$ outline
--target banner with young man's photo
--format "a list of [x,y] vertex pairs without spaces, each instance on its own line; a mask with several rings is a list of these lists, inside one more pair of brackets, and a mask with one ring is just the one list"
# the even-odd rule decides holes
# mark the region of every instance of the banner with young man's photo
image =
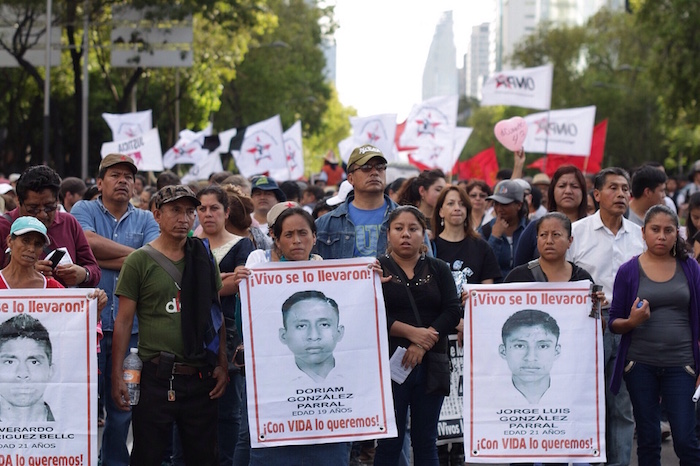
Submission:
[[464,397],[465,459],[467,463],[542,463],[579,462],[602,463],[606,461],[605,438],[605,403],[602,326],[600,318],[591,317],[592,304],[589,280],[569,283],[524,283],[468,286],[464,331]]
[[252,275],[240,285],[248,412],[251,444],[255,448],[289,445],[329,443],[393,437],[397,435],[394,412],[389,364],[387,325],[381,284],[378,275],[367,267],[375,259],[359,258],[343,260],[262,263],[251,267]]
[[96,465],[98,461],[97,438],[97,366],[96,331],[97,315],[96,300],[87,298],[93,289],[42,289],[2,290],[0,297],[0,465]]

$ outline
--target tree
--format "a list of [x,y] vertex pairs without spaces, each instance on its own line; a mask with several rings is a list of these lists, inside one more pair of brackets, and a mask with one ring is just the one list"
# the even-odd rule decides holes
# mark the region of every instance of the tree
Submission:
[[551,62],[554,66],[552,109],[593,105],[597,107],[596,120],[609,119],[605,159],[604,164],[632,167],[649,160],[663,161],[665,155],[664,140],[658,120],[660,110],[658,105],[659,91],[650,79],[655,67],[649,52],[653,38],[636,26],[633,17],[625,13],[602,9],[582,27],[554,27],[550,24],[542,25],[516,48],[513,59],[516,65],[535,66]]
[[[90,158],[93,169],[99,162],[99,145],[109,138],[107,128],[99,115],[103,112],[124,112],[131,92],[138,85],[138,100],[154,110],[155,121],[168,135],[165,145],[173,140],[173,103],[180,98],[187,118],[190,108],[196,124],[206,120],[217,109],[223,82],[234,76],[236,64],[242,59],[247,42],[253,34],[261,34],[276,24],[276,19],[263,0],[183,0],[178,2],[135,0],[128,1],[106,0],[54,0],[54,23],[63,30],[64,61],[60,69],[52,74],[51,92],[52,106],[52,135],[51,146],[54,165],[61,174],[79,174],[80,139],[73,136],[79,133],[81,117],[83,30],[84,5],[89,6],[90,32]],[[18,25],[13,38],[0,37],[0,47],[14,56],[21,68],[0,71],[3,80],[12,86],[12,97],[0,101],[0,105],[9,105],[22,123],[0,121],[7,129],[17,125],[25,131],[9,131],[0,157],[6,169],[22,170],[27,163],[41,163],[42,133],[35,128],[41,128],[43,88],[43,70],[28,63],[23,57],[33,40],[46,32],[38,20],[45,12],[45,0],[5,0],[0,11],[0,20]],[[191,13],[195,24],[194,66],[182,73],[181,96],[174,95],[174,72],[170,69],[112,69],[109,62],[111,15],[113,5],[127,5],[136,8],[150,7],[144,14],[146,19],[180,18]],[[16,102],[31,102],[29,112]],[[35,86],[23,85],[29,76]],[[28,160],[18,156],[27,153]]]

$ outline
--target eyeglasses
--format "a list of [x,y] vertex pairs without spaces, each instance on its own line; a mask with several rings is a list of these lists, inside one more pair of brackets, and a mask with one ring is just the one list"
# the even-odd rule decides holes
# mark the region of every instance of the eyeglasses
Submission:
[[356,171],[360,170],[364,173],[369,173],[374,169],[375,169],[380,172],[381,172],[385,171],[387,167],[387,163],[380,163],[378,164],[373,164],[375,165],[367,164],[361,165],[354,169],[351,173],[353,173]]
[[27,213],[31,215],[37,215],[41,212],[48,214],[57,210],[59,204],[55,203],[54,204],[41,206],[37,205],[29,205],[25,204],[23,206]]
[[489,196],[485,193],[476,193],[472,194],[469,194],[469,197],[473,199],[484,199],[488,197]]

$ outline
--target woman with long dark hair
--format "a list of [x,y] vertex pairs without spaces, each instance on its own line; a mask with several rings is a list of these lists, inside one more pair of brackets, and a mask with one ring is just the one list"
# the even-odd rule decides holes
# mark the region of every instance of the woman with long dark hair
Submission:
[[[461,316],[459,300],[454,281],[446,264],[441,260],[429,257],[425,253],[427,249],[423,241],[427,223],[421,212],[413,206],[402,206],[392,212],[388,220],[387,253],[379,259],[385,277],[390,277],[383,285],[384,296],[389,334],[390,353],[394,353],[400,347],[407,349],[402,359],[402,366],[412,369],[406,380],[401,384],[392,381],[392,388],[398,433],[396,438],[379,440],[374,461],[377,466],[398,465],[405,434],[409,406],[411,411],[411,435],[414,463],[424,466],[435,466],[439,464],[436,445],[438,420],[445,392],[429,391],[427,381],[432,369],[427,362],[443,359],[447,365],[447,336],[457,325]],[[449,367],[445,368],[449,379]]]
[[431,170],[425,170],[416,177],[411,178],[405,181],[397,195],[399,205],[411,205],[417,207],[426,217],[431,219],[437,198],[446,185],[445,175],[440,169],[433,169]]
[[611,382],[611,392],[618,393],[623,377],[631,399],[637,434],[637,454],[640,465],[660,465],[661,441],[661,406],[663,403],[671,428],[674,450],[682,465],[700,465],[700,446],[695,431],[696,424],[695,407],[692,396],[700,380],[700,340],[700,264],[687,254],[686,244],[679,235],[678,215],[665,205],[655,205],[646,212],[642,232],[647,249],[621,266],[615,278],[608,327],[612,332],[622,334]]
[[[572,223],[587,216],[587,200],[585,179],[582,173],[577,167],[570,165],[561,166],[554,174],[548,190],[549,205],[547,209],[551,212],[560,212],[567,216]],[[515,253],[514,263],[517,267],[539,257],[537,249],[536,227],[534,222],[529,224],[523,233]]]

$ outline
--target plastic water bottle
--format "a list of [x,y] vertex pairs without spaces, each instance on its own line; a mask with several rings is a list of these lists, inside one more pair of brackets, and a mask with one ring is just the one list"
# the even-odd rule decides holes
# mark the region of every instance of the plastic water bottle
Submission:
[[140,397],[140,378],[143,365],[142,361],[138,356],[138,352],[137,348],[130,348],[130,354],[124,359],[123,366],[123,379],[125,382],[128,390],[130,401],[130,405],[137,405]]

